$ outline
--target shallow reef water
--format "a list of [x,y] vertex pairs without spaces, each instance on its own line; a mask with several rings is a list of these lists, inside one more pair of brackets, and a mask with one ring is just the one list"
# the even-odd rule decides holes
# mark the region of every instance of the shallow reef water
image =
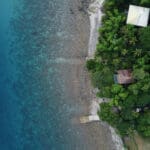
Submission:
[[[5,150],[48,150],[70,150],[72,144],[68,143],[68,139],[73,142],[72,130],[69,125],[70,116],[72,109],[67,105],[65,103],[64,83],[61,79],[61,67],[60,69],[59,64],[49,60],[54,60],[62,54],[65,47],[64,42],[68,37],[67,33],[65,30],[63,21],[66,19],[66,12],[69,0],[23,0],[19,1],[15,0],[2,0],[0,8],[3,8],[0,18],[1,26],[0,33],[0,73],[1,77],[0,82],[0,113],[1,117],[0,122],[0,149]],[[3,31],[2,24],[4,24],[5,28]],[[5,22],[2,18],[8,18]]]

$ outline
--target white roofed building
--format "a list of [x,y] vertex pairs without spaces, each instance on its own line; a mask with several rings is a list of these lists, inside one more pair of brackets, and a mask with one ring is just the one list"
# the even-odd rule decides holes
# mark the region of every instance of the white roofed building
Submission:
[[132,5],[130,5],[129,8],[127,20],[127,24],[130,24],[138,26],[146,27],[148,24],[149,17],[149,13],[150,9],[148,8],[138,6]]

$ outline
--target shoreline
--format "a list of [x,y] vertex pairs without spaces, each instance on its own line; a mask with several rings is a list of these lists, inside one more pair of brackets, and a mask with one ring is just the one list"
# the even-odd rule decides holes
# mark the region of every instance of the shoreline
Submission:
[[[90,4],[88,9],[90,24],[90,35],[89,42],[88,53],[88,57],[86,58],[90,59],[94,58],[96,47],[97,42],[98,44],[98,37],[99,35],[98,30],[101,25],[101,20],[103,15],[104,15],[102,11],[101,10],[103,3],[106,0],[95,0]],[[109,129],[111,133],[112,139],[115,145],[116,149],[117,150],[123,150],[123,142],[120,136],[116,133],[115,129],[108,125]],[[95,98],[92,102],[90,108],[91,108],[90,113],[92,114],[96,114],[99,109],[98,106],[102,101],[100,98]],[[105,124],[107,123],[103,123]],[[105,126],[107,125],[103,125]],[[95,94],[96,96],[96,93]]]
[[[71,147],[72,150],[100,150],[116,150],[116,146],[115,148],[108,125],[105,126],[99,122],[95,122],[87,124],[79,124],[79,118],[83,116],[89,115],[90,111],[90,107],[92,102],[94,98],[96,98],[94,93],[89,74],[85,66],[86,62],[86,58],[88,55],[88,49],[90,33],[90,24],[88,12],[88,7],[91,1],[87,0],[86,2],[84,1],[84,7],[83,4],[83,0],[74,0],[68,4],[69,8],[68,9],[69,14],[66,22],[67,28],[66,34],[70,36],[66,42],[67,44],[63,52],[64,56],[61,55],[62,58],[58,60],[58,65],[61,71],[61,79],[64,85],[63,89],[63,93],[65,93],[64,102],[69,108],[69,116],[67,122],[69,122],[69,129],[72,133],[71,137],[74,142],[74,147]],[[67,137],[67,141],[70,141],[71,139]],[[70,12],[71,9],[71,14]]]
[[[66,10],[67,19],[63,25],[66,26],[65,31],[66,38],[63,39],[66,45],[64,46],[63,51],[60,55],[56,60],[56,67],[59,67],[59,70],[61,70],[60,78],[63,83],[64,102],[63,102],[67,109],[68,114],[68,118],[66,120],[68,127],[69,132],[71,132],[71,137],[66,139],[69,146],[69,142],[74,141],[74,147],[71,147],[72,150],[76,149],[80,150],[116,150],[116,148],[113,138],[112,140],[112,135],[108,125],[104,123],[98,122],[94,122],[87,124],[79,124],[79,118],[85,115],[85,116],[90,114],[91,106],[93,99],[97,99],[92,86],[89,74],[85,66],[86,62],[86,58],[88,55],[89,44],[90,30],[90,21],[88,11],[88,6],[93,3],[90,3],[90,0],[85,1],[83,6],[83,0],[75,0],[68,3]],[[97,39],[94,35],[94,43],[97,44]],[[98,38],[98,33],[96,29],[93,33],[96,33]],[[93,47],[95,45],[92,43]],[[99,23],[99,21],[96,22]],[[99,28],[99,26],[96,27]]]

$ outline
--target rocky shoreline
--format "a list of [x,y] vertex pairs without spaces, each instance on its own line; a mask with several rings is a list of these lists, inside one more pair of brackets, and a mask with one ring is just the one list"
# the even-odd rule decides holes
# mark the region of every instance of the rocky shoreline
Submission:
[[[102,11],[103,4],[105,0],[93,0],[92,3],[90,3],[88,10],[89,17],[90,23],[90,35],[89,42],[88,55],[88,59],[90,59],[94,58],[95,51],[96,49],[96,45],[98,41],[98,37],[99,35],[98,30],[101,25],[101,20],[103,15],[104,15]],[[109,129],[111,132],[112,139],[116,148],[116,150],[123,150],[123,143],[121,138],[116,133],[115,129],[114,129],[110,126],[109,125]],[[100,98],[99,99],[95,97],[92,102],[90,108],[90,114],[96,114],[99,109],[100,109],[99,106],[100,103],[104,102],[104,100]],[[104,126],[106,126],[105,123],[104,124],[103,122]],[[95,94],[96,96],[96,93]]]
[[[70,37],[66,37],[66,41],[65,41],[67,45],[63,51],[61,55],[63,63],[59,63],[59,68],[60,66],[61,73],[60,77],[64,84],[64,90],[66,102],[67,105],[70,105],[71,116],[70,117],[70,129],[73,133],[74,147],[69,148],[72,150],[117,150],[110,130],[108,125],[104,123],[98,122],[94,122],[87,124],[80,124],[78,119],[82,116],[91,114],[91,104],[93,103],[93,99],[96,98],[93,87],[92,87],[90,79],[89,74],[85,66],[86,62],[86,57],[89,57],[88,51],[89,47],[90,27],[90,20],[88,10],[89,12],[89,3],[91,6],[93,1],[89,0],[85,1],[86,0],[73,0],[68,3],[68,17],[66,20],[65,24],[67,27],[65,32]],[[95,45],[97,41],[98,34],[97,30],[95,30],[97,37],[94,37],[95,41],[94,40]],[[71,139],[68,139],[68,143],[71,140]]]

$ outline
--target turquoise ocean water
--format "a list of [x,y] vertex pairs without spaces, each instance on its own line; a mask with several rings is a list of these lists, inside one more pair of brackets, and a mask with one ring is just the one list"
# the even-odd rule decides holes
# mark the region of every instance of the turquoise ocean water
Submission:
[[70,117],[71,111],[69,106],[64,105],[65,99],[63,81],[60,77],[61,75],[61,70],[58,64],[54,61],[56,58],[61,56],[63,44],[61,40],[64,36],[63,31],[65,27],[63,25],[63,20],[65,17],[65,12],[67,5],[72,1],[66,0],[0,0],[0,150],[67,150],[78,149],[74,147],[75,143],[75,134],[70,127],[68,121]]

